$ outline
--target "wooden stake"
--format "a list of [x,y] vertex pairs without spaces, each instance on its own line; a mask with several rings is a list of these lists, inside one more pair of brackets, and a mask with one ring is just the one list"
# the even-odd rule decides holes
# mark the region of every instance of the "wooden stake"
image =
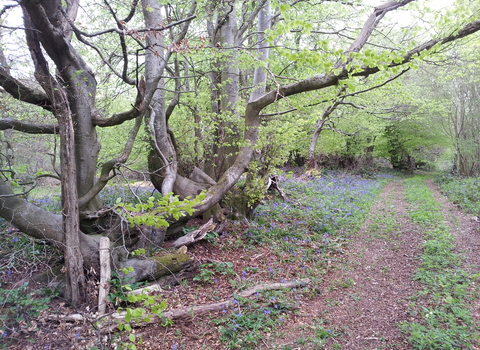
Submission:
[[98,311],[99,315],[104,315],[106,310],[107,296],[109,292],[110,285],[109,283],[111,276],[110,253],[110,241],[108,237],[101,237],[99,245],[100,261],[100,280],[98,298]]

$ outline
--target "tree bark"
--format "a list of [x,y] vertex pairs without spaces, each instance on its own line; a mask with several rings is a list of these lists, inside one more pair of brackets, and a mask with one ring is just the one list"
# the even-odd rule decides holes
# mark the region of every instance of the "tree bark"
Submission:
[[[149,169],[152,174],[152,182],[159,191],[164,195],[173,192],[178,170],[177,159],[177,154],[168,130],[168,123],[167,112],[165,107],[164,82],[162,78],[167,64],[173,52],[173,46],[184,38],[188,29],[189,23],[187,22],[182,29],[180,33],[173,41],[170,48],[169,46],[165,51],[163,35],[151,30],[147,35],[147,46],[145,66],[147,89],[145,96],[146,113],[145,114],[145,122],[150,134],[150,143],[152,150],[149,156]],[[158,2],[153,0],[142,0],[143,13],[145,24],[148,28],[156,28],[162,21],[161,7]],[[188,14],[193,15],[196,8],[196,2],[193,1]],[[171,104],[172,108],[177,104]]]
[[83,256],[80,249],[80,235],[79,213],[77,187],[76,184],[77,179],[76,175],[75,148],[73,124],[68,108],[65,114],[58,116],[60,133],[61,157],[60,156],[61,170],[62,204],[63,226],[65,241],[64,255],[67,274],[67,278],[65,298],[71,302],[74,306],[78,306],[81,302],[85,301],[86,294],[86,283],[83,269],[84,263]]

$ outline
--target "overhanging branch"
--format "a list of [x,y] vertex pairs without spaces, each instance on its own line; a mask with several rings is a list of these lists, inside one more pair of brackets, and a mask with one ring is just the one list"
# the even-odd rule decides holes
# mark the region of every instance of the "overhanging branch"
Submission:
[[146,88],[146,84],[143,76],[138,85],[136,100],[131,110],[125,112],[119,113],[113,115],[109,118],[103,118],[99,115],[95,116],[93,120],[93,124],[100,127],[106,127],[119,125],[126,121],[134,119],[143,114],[144,110],[144,96]]

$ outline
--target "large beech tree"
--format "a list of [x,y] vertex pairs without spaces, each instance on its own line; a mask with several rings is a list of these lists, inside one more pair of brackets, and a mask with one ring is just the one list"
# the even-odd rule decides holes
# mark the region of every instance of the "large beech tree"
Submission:
[[[157,260],[132,260],[126,253],[135,241],[136,229],[125,229],[114,212],[103,209],[98,195],[114,174],[117,166],[127,161],[137,134],[142,125],[148,130],[150,143],[149,166],[154,184],[164,195],[172,191],[183,197],[206,190],[205,199],[195,207],[194,215],[200,215],[217,205],[248,168],[253,156],[261,125],[266,121],[264,113],[268,107],[299,94],[326,89],[358,77],[365,77],[386,70],[408,65],[442,45],[475,33],[480,29],[480,20],[460,23],[446,36],[434,38],[414,47],[395,50],[386,49],[373,61],[370,55],[362,55],[362,51],[386,14],[418,1],[410,0],[390,1],[374,8],[355,38],[344,38],[343,50],[318,51],[316,55],[328,55],[332,65],[311,65],[309,71],[313,72],[310,76],[290,79],[288,84],[281,84],[274,73],[266,74],[270,54],[263,35],[282,21],[290,6],[276,2],[219,1],[214,10],[203,2],[193,1],[183,8],[172,5],[161,5],[155,0],[109,2],[104,0],[102,10],[114,26],[91,33],[77,21],[81,0],[19,0],[25,22],[19,30],[24,30],[25,43],[30,53],[33,77],[37,84],[18,79],[12,72],[3,55],[0,70],[0,86],[16,100],[38,106],[54,115],[57,125],[42,125],[16,120],[0,120],[0,128],[35,133],[60,133],[63,215],[56,215],[40,209],[13,193],[5,176],[0,182],[0,214],[27,235],[43,239],[65,251],[68,279],[67,295],[74,304],[81,300],[84,281],[82,265],[88,268],[98,266],[98,243],[100,235],[108,235],[116,245],[126,249],[114,250],[114,267],[134,266],[136,279],[154,278]],[[212,72],[211,83],[217,96],[211,100],[218,113],[230,113],[242,119],[241,127],[233,133],[241,137],[233,154],[218,144],[214,161],[222,166],[213,172],[197,168],[190,174],[178,174],[179,155],[175,146],[175,130],[171,130],[169,120],[180,99],[182,76],[180,54],[188,58],[189,47],[186,41],[189,31],[195,31],[205,25],[209,27],[211,38],[203,50],[226,49],[225,62]],[[136,95],[130,110],[107,117],[97,105],[97,82],[94,69],[86,64],[85,55],[98,57],[98,68],[106,68],[125,84],[136,88]],[[99,175],[97,169],[100,146],[96,128],[116,127],[128,120],[136,120],[120,156],[102,164]],[[235,63],[236,51],[244,47],[247,30],[243,28],[248,28],[250,43],[258,64],[252,75],[242,75],[249,92],[243,100],[238,99],[239,83],[236,79],[238,68]],[[287,26],[275,33],[274,45],[281,45],[281,34],[298,30]],[[351,6],[343,3],[315,2],[314,6]],[[228,123],[219,121],[217,133],[219,137]],[[233,18],[237,14],[244,19],[241,26]],[[292,1],[293,8],[309,2]],[[166,87],[166,78],[171,78],[176,82]],[[216,155],[230,159],[226,163]],[[209,7],[215,13],[204,10]],[[114,47],[110,53],[104,50]],[[108,41],[110,46],[100,44]]]

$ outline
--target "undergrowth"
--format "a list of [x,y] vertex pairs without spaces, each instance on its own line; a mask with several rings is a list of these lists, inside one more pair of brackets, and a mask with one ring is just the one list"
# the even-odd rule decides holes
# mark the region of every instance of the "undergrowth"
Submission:
[[[236,310],[227,310],[214,320],[219,329],[220,339],[227,348],[255,349],[263,343],[267,334],[275,335],[278,329],[286,322],[288,313],[294,312],[299,301],[319,293],[319,289],[315,285],[320,283],[323,274],[337,254],[341,254],[350,237],[363,222],[376,195],[385,181],[382,177],[365,179],[360,176],[324,174],[316,177],[301,177],[285,176],[279,183],[289,199],[285,201],[275,196],[257,208],[248,228],[242,228],[241,235],[225,234],[213,240],[223,249],[240,248],[249,253],[261,248],[273,252],[273,257],[264,264],[244,266],[241,271],[235,270],[235,264],[230,262],[213,262],[202,264],[195,281],[205,285],[215,285],[219,278],[229,279],[231,287],[235,290],[241,290],[260,282],[284,282],[288,279],[309,278],[314,281],[312,286],[299,290],[270,291],[259,294],[251,299],[236,298]],[[125,290],[125,281],[112,282],[111,302],[132,311],[132,320],[145,316],[146,311],[139,309]],[[314,320],[315,324],[311,336],[297,339],[296,344],[312,348],[319,347],[329,338],[338,335],[334,330],[325,328],[320,320]],[[129,198],[143,201],[153,195],[149,189],[133,193],[124,187],[111,188],[101,191],[106,203],[116,203],[117,198]],[[9,240],[15,254],[22,250],[30,257],[37,251],[43,254],[39,242],[19,239],[15,233]],[[126,340],[118,339],[117,346],[134,349],[140,339],[132,336]],[[31,198],[32,201],[40,201],[47,209],[54,210],[58,204],[54,199]],[[152,300],[147,299],[141,301],[147,311]],[[128,331],[130,322],[126,322],[118,327]],[[4,265],[4,273],[10,270]],[[264,254],[255,253],[258,258]]]
[[459,205],[464,210],[473,214],[480,216],[480,177],[468,178],[449,175],[443,175],[435,179],[435,183],[439,186],[440,190],[455,204]]

